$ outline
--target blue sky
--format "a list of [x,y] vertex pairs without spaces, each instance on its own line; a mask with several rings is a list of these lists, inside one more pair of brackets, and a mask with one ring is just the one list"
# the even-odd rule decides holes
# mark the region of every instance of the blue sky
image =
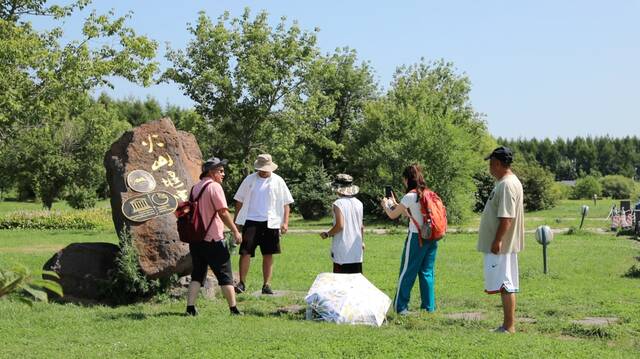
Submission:
[[[104,12],[113,8],[118,16],[132,10],[134,16],[129,23],[140,34],[145,34],[160,43],[158,58],[162,68],[169,66],[164,56],[167,41],[172,48],[183,48],[190,39],[186,24],[196,21],[198,11],[203,10],[213,19],[227,10],[238,17],[247,5],[255,13],[263,9],[270,13],[274,25],[283,14],[290,20],[297,20],[303,29],[319,28],[318,45],[325,54],[346,45],[356,50],[361,60],[371,62],[377,82],[384,88],[388,87],[397,65],[417,63],[422,56],[428,60],[444,59],[453,62],[459,71],[468,75],[472,83],[471,101],[476,111],[484,114],[490,132],[495,136],[537,138],[611,135],[617,137],[632,135],[640,136],[640,90],[640,0],[584,1],[394,1],[237,1],[225,0],[200,1],[190,0],[172,1],[160,0],[114,1],[95,0],[89,8]],[[116,97],[154,97],[163,104],[192,105],[176,85],[166,84],[143,88],[118,79],[115,90],[108,93]],[[88,9],[67,20],[64,28],[68,39],[76,38]],[[47,25],[38,19],[37,27]]]

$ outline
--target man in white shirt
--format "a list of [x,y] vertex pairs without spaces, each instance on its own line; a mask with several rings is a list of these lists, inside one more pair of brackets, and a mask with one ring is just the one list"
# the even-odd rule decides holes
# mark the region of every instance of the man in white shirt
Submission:
[[245,284],[250,265],[250,258],[255,256],[255,250],[259,245],[263,258],[263,279],[262,294],[273,294],[271,287],[273,260],[273,254],[280,254],[280,234],[286,234],[288,227],[290,205],[293,201],[291,194],[283,179],[273,172],[279,167],[272,160],[270,154],[260,154],[254,164],[255,172],[244,179],[234,197],[236,212],[235,224],[242,225],[243,238],[239,253],[240,254],[239,269],[240,279],[235,288],[237,293],[243,293],[246,289]]
[[491,174],[496,180],[496,184],[487,201],[481,217],[477,250],[484,253],[484,269],[485,291],[490,294],[500,293],[502,301],[504,318],[502,326],[498,327],[495,332],[510,333],[515,332],[515,318],[516,294],[519,290],[518,258],[517,253],[524,249],[523,187],[521,183],[511,170],[511,164],[513,160],[513,153],[509,148],[501,146],[495,149],[485,160],[490,160],[489,168]]

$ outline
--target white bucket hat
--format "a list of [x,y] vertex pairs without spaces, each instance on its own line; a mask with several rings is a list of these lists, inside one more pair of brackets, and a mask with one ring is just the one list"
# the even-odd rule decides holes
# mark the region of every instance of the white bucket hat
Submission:
[[270,154],[259,154],[254,164],[254,166],[255,170],[260,171],[271,172],[275,171],[278,167],[278,165],[273,162]]
[[353,184],[353,177],[347,174],[338,174],[335,178],[331,185],[333,191],[341,195],[348,196],[352,196],[356,195],[359,191],[359,187]]

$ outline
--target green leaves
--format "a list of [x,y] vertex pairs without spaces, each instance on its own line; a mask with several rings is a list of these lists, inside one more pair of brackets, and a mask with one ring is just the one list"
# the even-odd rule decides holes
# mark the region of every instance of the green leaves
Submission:
[[365,106],[364,121],[356,128],[354,136],[355,140],[348,149],[348,162],[353,165],[355,179],[362,179],[364,191],[373,191],[370,196],[378,196],[383,185],[392,184],[398,189],[402,188],[401,175],[403,169],[412,162],[421,164],[427,185],[439,194],[447,207],[449,220],[456,223],[469,215],[475,199],[469,195],[476,190],[472,176],[484,164],[479,153],[485,146],[489,136],[483,123],[473,111],[468,101],[469,83],[467,78],[454,72],[451,64],[437,62],[433,63],[420,63],[412,66],[399,68],[391,88],[386,96]]
[[271,151],[277,145],[268,134],[288,127],[287,119],[283,114],[286,98],[304,83],[306,71],[317,53],[315,35],[301,30],[295,22],[289,27],[283,18],[274,29],[269,25],[267,12],[260,12],[253,19],[247,8],[241,17],[231,19],[228,13],[222,14],[215,23],[204,13],[200,13],[196,24],[187,29],[194,35],[185,50],[168,50],[167,57],[174,65],[161,76],[163,80],[176,82],[188,96],[197,103],[196,111],[203,116],[209,126],[209,136],[218,135],[212,148],[218,150],[217,154],[241,164],[247,171],[253,156],[261,152]]
[[42,200],[45,207],[50,208],[55,198],[60,196],[71,184],[93,193],[104,180],[102,157],[110,144],[128,126],[118,118],[116,113],[90,99],[90,91],[98,86],[109,85],[110,76],[119,76],[144,85],[150,84],[157,69],[157,63],[153,61],[158,43],[138,34],[126,24],[132,15],[116,17],[113,11],[106,14],[92,13],[84,22],[81,38],[69,41],[62,39],[63,33],[60,28],[39,32],[33,29],[29,23],[19,21],[23,15],[49,15],[59,20],[86,6],[90,2],[81,0],[64,7],[58,6],[46,7],[44,1],[15,0],[0,2],[0,74],[0,92],[4,94],[0,100],[0,155],[3,159],[0,165],[3,186],[9,182],[27,182]]
[[48,302],[47,290],[58,296],[63,296],[63,290],[59,283],[53,280],[59,280],[60,278],[55,272],[49,271],[43,271],[42,275],[53,279],[35,279],[27,268],[23,266],[17,266],[11,270],[5,270],[0,268],[0,298],[7,295],[14,293],[18,295],[20,300],[30,305],[35,301]]

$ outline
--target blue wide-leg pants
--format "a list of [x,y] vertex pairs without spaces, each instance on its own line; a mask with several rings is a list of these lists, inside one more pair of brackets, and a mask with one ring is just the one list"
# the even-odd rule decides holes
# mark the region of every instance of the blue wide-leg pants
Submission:
[[404,247],[401,259],[400,273],[394,303],[394,308],[398,313],[408,309],[411,290],[418,276],[421,296],[421,308],[431,312],[435,310],[435,261],[437,252],[438,242],[436,241],[423,240],[423,245],[420,247],[417,233],[409,232]]

